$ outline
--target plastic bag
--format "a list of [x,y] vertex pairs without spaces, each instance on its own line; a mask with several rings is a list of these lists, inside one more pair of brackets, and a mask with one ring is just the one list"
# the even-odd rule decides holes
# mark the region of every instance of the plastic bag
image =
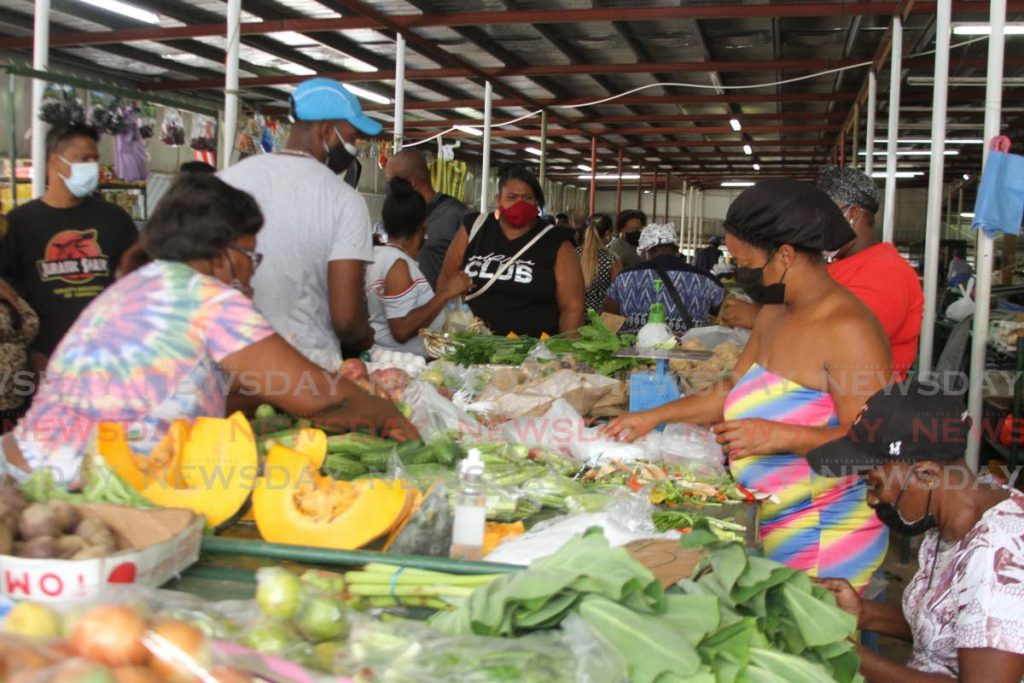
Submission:
[[592,527],[601,527],[610,545],[617,548],[636,540],[654,538],[673,540],[679,538],[679,532],[658,533],[651,518],[654,509],[646,495],[622,492],[611,496],[611,502],[597,513],[576,513],[541,522],[519,537],[507,540],[485,557],[485,561],[518,565],[527,565],[536,560],[554,553],[573,537]]
[[1010,146],[1008,138],[1002,137],[996,140],[986,162],[976,201],[972,225],[974,229],[983,228],[990,238],[998,233],[1019,235],[1024,213],[1024,156],[1008,153]]
[[715,436],[710,430],[692,424],[669,424],[662,432],[649,434],[651,446],[660,453],[665,464],[687,466],[691,468],[708,468],[717,475],[724,471],[724,453]]
[[412,410],[411,420],[425,440],[448,435],[452,432],[480,436],[483,430],[478,421],[451,401],[441,396],[433,385],[422,381],[413,381],[406,387],[403,397]]
[[625,680],[625,669],[616,667],[615,660],[606,655],[588,659],[584,655],[600,653],[602,645],[590,632],[575,625],[569,629],[534,633],[520,638],[495,638],[471,635],[450,637],[422,624],[410,621],[379,622],[363,620],[354,627],[346,650],[337,654],[335,671],[366,671],[378,683],[405,683],[409,681],[430,681],[434,683],[492,683],[499,680],[542,681],[553,683],[620,683]]
[[712,351],[721,344],[728,343],[736,343],[741,350],[746,346],[751,334],[750,330],[720,326],[709,326],[690,329],[681,338],[679,344],[684,346],[688,341],[699,340],[707,350]]
[[161,125],[160,138],[163,143],[172,146],[180,146],[185,144],[185,133],[183,120],[178,110],[168,107],[165,111],[163,121]]
[[192,149],[197,151],[216,152],[216,147],[215,124],[214,120],[206,116],[197,114],[193,116],[191,130],[189,145]]
[[974,290],[975,279],[972,277],[968,282],[966,288],[962,284],[958,288],[962,295],[962,297],[948,306],[946,310],[946,317],[957,322],[959,322],[974,314],[975,308],[975,303],[970,293]]
[[438,482],[429,489],[421,504],[385,551],[391,553],[437,557],[448,557],[451,546],[453,523],[453,513],[449,500],[449,491],[444,483]]

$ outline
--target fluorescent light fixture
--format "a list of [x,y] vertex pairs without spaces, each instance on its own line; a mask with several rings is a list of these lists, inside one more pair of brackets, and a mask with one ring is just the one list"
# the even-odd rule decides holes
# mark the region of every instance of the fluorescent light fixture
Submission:
[[721,187],[726,188],[742,188],[751,187],[756,183],[749,181],[725,181],[720,184]]
[[651,194],[651,191],[649,190],[644,190],[643,194],[648,195],[646,194]]
[[[955,139],[946,139],[943,144],[983,144],[983,140],[979,138],[959,138]],[[897,144],[933,144],[933,141],[929,139],[898,139]],[[884,139],[881,143],[885,144]]]
[[761,167],[759,163],[754,163],[753,165],[753,169],[756,171],[760,171],[761,169]]
[[748,143],[743,146],[743,150],[745,154],[750,155],[753,153],[752,148]]
[[963,180],[965,181],[969,181],[970,179],[970,178],[969,174],[963,174]]
[[543,152],[539,149],[534,147],[529,147],[525,148],[526,153],[532,154],[538,156],[543,156]]
[[304,66],[289,62],[280,64],[280,68],[286,72],[301,76],[311,76],[316,74],[317,72]]
[[480,137],[484,135],[484,133],[481,129],[470,126],[457,125],[453,127],[458,131],[470,134],[476,136]]
[[[617,180],[621,177],[616,174],[598,174],[592,179],[601,180]],[[638,174],[622,174],[621,179],[624,180],[639,180],[641,176]],[[577,176],[579,180],[591,180],[593,176],[585,174]]]
[[344,85],[350,92],[358,97],[377,103],[385,105],[391,104],[392,100],[386,97],[353,85]]
[[959,217],[968,218],[974,218],[975,214],[972,212],[961,212]]
[[[954,24],[953,29],[954,35],[991,35],[991,26],[988,24],[965,24]],[[1008,22],[1005,26],[1005,35],[1024,35],[1024,23],[1016,22]]]
[[577,168],[584,171],[588,173],[590,173],[594,170],[588,165],[582,164],[578,164]]
[[642,167],[639,165],[633,165],[632,168],[635,169],[639,169]]
[[118,0],[78,0],[81,2],[102,9],[138,20],[150,24],[158,24],[161,18],[157,14],[122,1]]
[[[948,80],[948,85],[953,86],[961,86],[984,87],[987,85],[987,77],[961,76],[959,77],[950,77]],[[915,86],[933,86],[935,82],[934,77],[928,76],[912,76],[907,79],[908,85]],[[1014,77],[1008,77],[1003,79],[1003,86],[1007,85],[1018,86],[1024,84],[1024,78]]]
[[[895,174],[895,178],[912,178],[918,176],[924,175],[924,172],[912,171],[897,171]],[[882,171],[872,173],[872,178],[879,178],[883,179],[887,177],[886,172]]]
[[742,128],[741,124],[739,120],[734,118],[729,121],[730,125],[734,131],[739,132]]
[[[895,152],[897,156],[930,156],[934,153],[930,150],[904,150]],[[959,155],[959,150],[944,150],[943,154],[946,156],[952,156]],[[872,154],[877,157],[883,157],[887,155],[887,153],[877,151]],[[864,157],[866,156],[866,152],[859,152],[859,156]]]
[[294,31],[271,32],[267,35],[282,43],[294,47],[317,45],[316,41],[306,36]]
[[466,107],[457,107],[454,111],[464,116],[478,120],[483,120],[484,117],[482,113],[475,109],[470,108]]

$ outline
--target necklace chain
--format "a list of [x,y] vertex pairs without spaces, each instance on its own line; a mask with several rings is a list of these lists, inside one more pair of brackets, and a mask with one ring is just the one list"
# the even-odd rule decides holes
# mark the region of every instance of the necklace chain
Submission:
[[281,154],[300,157],[304,157],[312,159],[316,159],[313,155],[308,152],[302,150],[298,150],[289,148],[284,148],[275,153]]

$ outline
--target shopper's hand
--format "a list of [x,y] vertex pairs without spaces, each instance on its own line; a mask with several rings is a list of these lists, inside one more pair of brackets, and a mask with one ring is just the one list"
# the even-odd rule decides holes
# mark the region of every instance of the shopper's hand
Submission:
[[442,295],[445,300],[451,300],[470,291],[473,287],[473,281],[464,271],[458,271],[449,278],[444,284]]
[[755,304],[747,302],[730,295],[726,297],[722,305],[721,316],[722,321],[726,326],[752,329],[757,316],[760,311],[760,307]]
[[367,400],[367,412],[379,434],[385,437],[401,442],[420,439],[419,431],[399,411],[395,404],[387,399],[370,396]]
[[603,429],[602,433],[607,437],[627,443],[631,443],[650,432],[657,426],[657,422],[652,418],[648,412],[630,413],[616,418]]
[[728,422],[724,422],[714,426],[712,430],[726,455],[733,460],[737,460],[756,455],[774,454],[786,451],[786,446],[782,437],[784,427],[781,423],[760,419],[744,419]]
[[846,579],[817,579],[815,582],[824,587],[833,593],[838,607],[843,610],[857,617],[859,622],[862,609],[862,599],[858,593]]

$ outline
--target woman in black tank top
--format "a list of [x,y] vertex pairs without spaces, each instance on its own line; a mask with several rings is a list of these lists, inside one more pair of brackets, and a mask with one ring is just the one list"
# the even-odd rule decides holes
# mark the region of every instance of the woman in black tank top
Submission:
[[[505,335],[510,332],[534,336],[572,331],[582,325],[584,310],[584,290],[582,273],[569,236],[564,230],[552,229],[541,235],[547,227],[538,221],[539,208],[544,202],[543,192],[535,177],[525,167],[513,166],[499,170],[498,211],[488,216],[470,243],[469,237],[474,225],[465,225],[456,235],[447,253],[438,287],[461,269],[474,281],[474,291],[481,291],[497,274],[497,280],[482,294],[468,302],[474,314],[485,322],[495,334]],[[538,239],[510,266],[501,271],[502,266],[540,235]]]

